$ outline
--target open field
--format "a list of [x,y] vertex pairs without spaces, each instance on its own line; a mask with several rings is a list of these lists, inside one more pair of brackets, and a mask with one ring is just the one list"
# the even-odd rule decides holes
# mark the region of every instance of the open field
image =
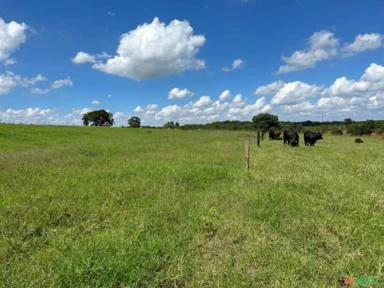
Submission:
[[304,147],[302,139],[298,148],[284,147],[282,142],[264,141],[259,149],[252,137],[251,170],[245,171],[243,158],[244,148],[243,138],[246,132],[159,130],[83,127],[54,127],[11,125],[0,125],[0,287],[337,287],[339,275],[374,276],[383,280],[384,264],[384,139],[365,137],[363,144],[355,144],[352,137],[327,135],[314,147]]

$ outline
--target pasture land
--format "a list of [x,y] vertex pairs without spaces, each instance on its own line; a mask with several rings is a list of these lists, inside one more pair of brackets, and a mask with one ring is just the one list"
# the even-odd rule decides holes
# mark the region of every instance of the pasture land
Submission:
[[298,148],[284,147],[281,141],[262,141],[262,148],[257,148],[253,133],[250,170],[244,170],[244,132],[128,129],[115,128],[0,125],[0,287],[338,287],[337,280],[340,276],[374,276],[384,280],[384,139],[365,137],[363,144],[355,144],[353,137],[327,135],[313,147],[304,147],[302,139]]

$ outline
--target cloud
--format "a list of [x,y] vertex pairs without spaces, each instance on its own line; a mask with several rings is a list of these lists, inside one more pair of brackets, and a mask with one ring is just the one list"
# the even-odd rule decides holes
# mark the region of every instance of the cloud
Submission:
[[194,94],[193,92],[185,88],[184,89],[174,88],[173,89],[169,91],[168,98],[169,99],[181,99],[189,96],[193,96]]
[[194,104],[195,107],[200,108],[208,105],[212,103],[212,101],[210,97],[208,96],[203,96],[198,99],[200,100],[197,100]]
[[105,62],[99,57],[83,52],[79,52],[72,60],[76,63],[93,63],[92,67],[97,70],[110,74],[140,80],[182,73],[188,70],[199,70],[205,68],[205,61],[195,58],[200,49],[205,43],[205,37],[202,35],[193,35],[194,32],[188,21],[173,20],[167,25],[159,20],[158,18],[154,18],[152,22],[137,26],[136,29],[130,31],[120,36],[120,41],[115,56],[109,56]]
[[82,51],[80,51],[72,58],[72,62],[76,64],[92,63],[96,63],[96,57],[93,55],[86,53]]
[[5,66],[9,66],[13,65],[17,63],[16,59],[13,58],[9,58],[5,60],[4,63]]
[[357,94],[359,94],[367,90],[367,89],[370,85],[371,84],[367,81],[358,81],[350,80],[345,77],[341,77],[337,79],[336,79],[332,85],[327,89],[326,93],[332,96],[345,97],[349,98]]
[[223,91],[219,96],[219,99],[220,101],[224,101],[229,100],[232,96],[230,91],[228,90]]
[[282,59],[285,64],[279,67],[277,73],[281,74],[290,72],[303,70],[315,67],[318,62],[330,59],[336,57],[342,57],[351,56],[357,53],[369,50],[374,50],[384,46],[384,36],[378,33],[362,34],[357,35],[352,43],[341,46],[339,39],[335,37],[334,33],[324,30],[316,32],[308,39],[308,47],[302,50],[295,51],[290,57],[282,56]]
[[[177,121],[184,124],[189,123],[203,123],[216,121],[233,120],[248,120],[257,113],[267,112],[271,109],[271,105],[267,104],[264,96],[257,99],[252,103],[247,103],[247,101],[241,94],[237,94],[230,102],[222,102],[231,98],[229,90],[225,90],[219,97],[218,101],[213,99],[209,96],[202,96],[195,101],[192,101],[184,105],[171,105],[160,107],[154,104],[148,105],[146,107],[138,106],[133,110],[143,121],[147,125],[154,125],[161,126],[168,121]],[[220,96],[225,95],[225,97]]]
[[322,113],[326,112],[331,114],[336,118],[340,117],[341,113],[360,113],[358,114],[378,112],[384,109],[384,66],[372,62],[365,70],[359,79],[355,80],[343,76],[336,79],[328,86],[324,87],[299,81],[295,81],[286,83],[282,81],[277,81],[257,88],[254,94],[266,95],[270,95],[272,108],[277,110],[281,109],[283,114],[292,117],[299,115],[312,115],[315,113]]
[[321,30],[323,31],[316,32],[309,38],[308,45],[306,49],[294,52],[290,57],[283,56],[282,59],[285,65],[279,66],[278,73],[286,73],[294,71],[298,71],[313,67],[319,62],[328,59],[337,55],[340,44],[339,39],[335,38],[334,33],[325,30]]
[[0,17],[0,62],[5,62],[8,66],[11,60],[8,60],[12,53],[22,44],[26,41],[26,33],[28,26],[24,23],[18,23],[14,21],[7,23]]
[[235,59],[232,63],[231,67],[224,67],[223,66],[222,71],[226,72],[230,72],[234,70],[240,69],[244,65],[244,61],[243,60],[239,58],[240,59]]
[[361,34],[357,35],[354,41],[354,42],[345,45],[342,50],[348,56],[354,55],[354,54],[368,50],[374,50],[379,48],[383,46],[384,36],[380,34],[376,33],[372,33],[370,34]]
[[10,91],[14,88],[21,86],[22,87],[28,87],[34,85],[39,82],[46,80],[45,77],[40,74],[34,77],[30,78],[23,77],[19,75],[13,73],[13,72],[8,71],[3,74],[0,74],[0,95],[4,95],[10,93]]
[[146,106],[146,110],[149,111],[156,111],[158,109],[158,105],[156,104],[150,104]]
[[137,106],[133,111],[139,113],[144,112],[144,110],[141,106]]
[[39,88],[35,87],[31,89],[31,93],[36,94],[40,94],[40,95],[49,93],[50,92],[53,90],[55,90],[66,86],[68,87],[72,87],[73,85],[73,83],[69,76],[68,78],[63,79],[59,79],[52,82],[50,86],[46,88]]
[[58,119],[54,109],[44,109],[36,107],[31,107],[24,109],[8,109],[4,111],[0,111],[0,118],[3,122],[8,123],[25,123],[46,124],[51,124]]
[[285,84],[283,81],[279,80],[271,83],[267,85],[258,87],[255,91],[254,94],[259,95],[271,95],[279,91]]
[[233,98],[232,103],[236,106],[242,106],[246,104],[246,103],[242,95],[240,94],[238,94]]
[[46,89],[40,88],[35,87],[33,88],[29,91],[33,94],[37,94],[41,95],[46,94],[50,92],[50,90],[51,89],[47,88]]
[[300,102],[309,97],[318,95],[320,91],[321,91],[319,87],[315,85],[311,85],[300,81],[295,81],[293,82],[285,83],[281,88],[272,98],[271,103],[274,104],[295,104]]
[[99,105],[102,103],[98,100],[93,100],[92,103],[94,105]]
[[57,89],[65,86],[72,87],[73,85],[73,83],[69,77],[65,78],[67,79],[59,79],[54,81],[51,86],[52,89]]

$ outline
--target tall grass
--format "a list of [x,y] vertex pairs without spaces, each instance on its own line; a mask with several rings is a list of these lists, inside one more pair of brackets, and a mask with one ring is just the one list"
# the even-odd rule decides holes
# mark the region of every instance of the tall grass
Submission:
[[327,136],[313,147],[288,148],[279,142],[265,140],[259,149],[252,143],[250,171],[244,169],[243,132],[160,130],[109,128],[0,125],[0,286],[5,287],[337,287],[337,280],[341,275],[374,276],[382,280],[384,263],[384,140],[367,136],[362,144],[355,144],[352,137]]

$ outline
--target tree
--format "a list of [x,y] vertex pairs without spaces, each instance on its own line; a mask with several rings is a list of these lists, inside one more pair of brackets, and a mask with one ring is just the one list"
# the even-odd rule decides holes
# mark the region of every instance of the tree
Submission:
[[252,121],[256,129],[260,130],[262,133],[262,138],[264,138],[264,135],[269,129],[274,128],[279,128],[280,126],[278,118],[278,116],[276,115],[271,114],[267,113],[260,113],[262,114],[255,115],[252,119]]
[[172,121],[170,121],[163,125],[164,127],[165,128],[172,129],[176,128],[178,124],[177,122],[175,123]]
[[140,128],[141,125],[141,121],[139,117],[135,116],[131,117],[128,121],[128,125],[133,128]]
[[354,121],[350,118],[345,118],[344,121],[346,124],[352,124],[353,122]]
[[93,111],[83,114],[82,121],[83,119],[83,124],[86,126],[90,125],[93,126],[113,126],[114,123],[113,114],[103,109],[101,110],[97,110]]

